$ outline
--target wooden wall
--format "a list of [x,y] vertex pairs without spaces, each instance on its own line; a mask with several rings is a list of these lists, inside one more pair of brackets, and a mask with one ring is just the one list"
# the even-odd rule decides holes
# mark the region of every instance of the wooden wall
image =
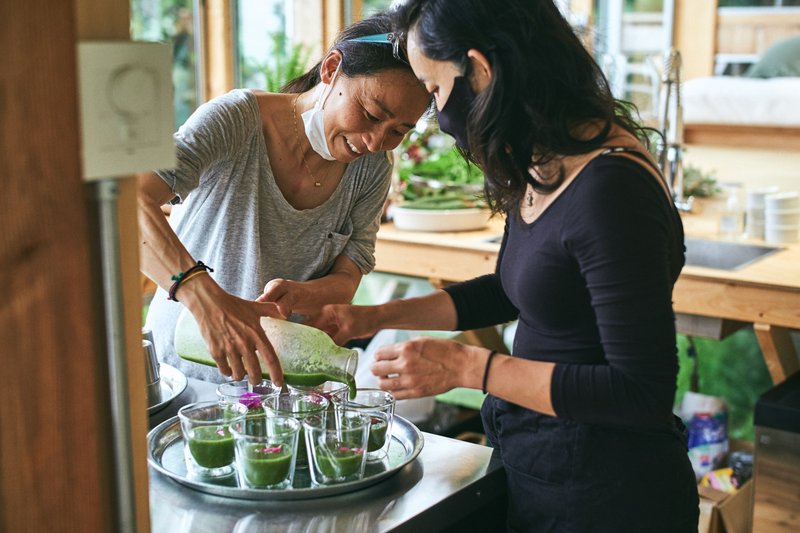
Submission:
[[769,12],[755,13],[742,10],[729,10],[723,9],[718,13],[716,43],[717,53],[740,54],[761,54],[774,42],[788,37],[800,35],[800,12]]
[[[0,379],[0,532],[118,532],[117,520],[101,275],[96,240],[97,227],[91,187],[82,182],[75,45],[79,38],[127,38],[129,20],[127,0],[27,0],[23,2],[0,2],[0,50],[4,51],[0,75],[0,175],[4,189],[0,197],[0,288],[3,298],[0,308],[0,343],[4,366]],[[137,531],[149,530],[145,444],[146,421],[143,362],[140,347],[141,301],[139,297],[137,237],[133,180],[121,181],[120,215],[123,239],[125,314],[125,342],[131,357],[128,371],[131,381],[137,509]]]
[[0,41],[5,66],[0,71],[0,114],[2,118],[0,172],[4,189],[0,197],[0,250],[2,261],[0,320],[0,342],[5,370],[0,374],[0,452],[2,460],[0,523],[1,531],[111,531],[113,527],[112,475],[109,415],[98,376],[104,374],[103,340],[96,328],[99,294],[98,272],[91,268],[87,203],[81,178],[75,53],[76,30],[73,1],[32,0],[2,3]]

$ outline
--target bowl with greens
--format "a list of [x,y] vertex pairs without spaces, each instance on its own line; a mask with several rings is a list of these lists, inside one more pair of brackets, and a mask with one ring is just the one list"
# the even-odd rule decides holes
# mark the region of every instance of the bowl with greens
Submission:
[[483,196],[483,174],[476,166],[464,160],[452,143],[437,143],[437,137],[444,137],[441,133],[425,136],[425,134],[412,139],[405,147],[398,166],[400,200],[391,209],[396,228],[415,231],[458,231],[480,229],[486,225],[489,217]]

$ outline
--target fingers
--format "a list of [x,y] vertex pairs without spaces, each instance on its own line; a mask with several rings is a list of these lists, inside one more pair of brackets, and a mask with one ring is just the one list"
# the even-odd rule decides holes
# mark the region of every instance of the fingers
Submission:
[[[272,346],[265,335],[263,341],[259,343],[257,350],[258,359],[262,362],[266,368],[271,380],[276,386],[281,387],[284,383],[285,379],[283,373],[279,360]],[[260,380],[261,374],[261,366],[258,360],[255,362],[259,365],[258,375]]]
[[226,356],[222,354],[211,354],[221,374],[228,377],[232,377],[232,370],[228,363]]
[[382,377],[378,379],[378,385],[380,389],[391,392],[396,400],[411,399],[418,398],[435,394],[429,387],[424,384],[417,384],[412,377],[396,375]]

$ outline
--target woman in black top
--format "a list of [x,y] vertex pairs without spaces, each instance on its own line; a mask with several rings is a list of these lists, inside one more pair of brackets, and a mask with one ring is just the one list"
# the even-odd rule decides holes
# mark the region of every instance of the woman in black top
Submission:
[[449,287],[425,297],[396,301],[380,306],[327,306],[316,322],[341,342],[386,328],[465,330],[519,320],[511,356],[439,339],[421,338],[380,349],[371,368],[382,386],[401,399],[441,393],[454,387],[482,388],[490,393],[481,410],[487,435],[504,460],[509,488],[508,529],[516,531],[697,531],[698,505],[695,480],[687,455],[682,425],[672,414],[677,365],[672,289],[684,262],[682,225],[664,181],[642,141],[646,137],[625,106],[614,100],[602,74],[551,0],[410,0],[397,11],[397,32],[407,36],[407,52],[412,69],[436,100],[441,128],[455,137],[465,156],[485,170],[485,195],[493,212],[506,214],[505,230],[495,273]]

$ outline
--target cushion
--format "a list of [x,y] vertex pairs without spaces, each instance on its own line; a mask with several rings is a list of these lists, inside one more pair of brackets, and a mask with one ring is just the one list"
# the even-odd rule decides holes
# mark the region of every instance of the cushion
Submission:
[[794,77],[800,76],[800,35],[788,38],[776,42],[766,50],[759,60],[748,69],[745,74],[746,77],[755,78]]

